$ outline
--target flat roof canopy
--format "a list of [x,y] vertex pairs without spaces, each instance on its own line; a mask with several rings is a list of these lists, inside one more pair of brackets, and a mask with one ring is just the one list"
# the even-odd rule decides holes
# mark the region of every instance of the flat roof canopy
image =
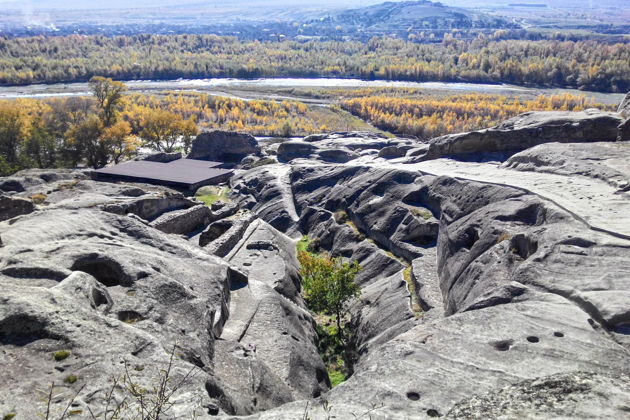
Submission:
[[149,161],[132,161],[94,171],[98,176],[102,176],[109,179],[116,178],[133,178],[141,181],[147,180],[159,183],[175,184],[190,187],[200,184],[209,183],[214,179],[219,178],[223,178],[233,171],[217,167],[223,163],[207,161],[188,159],[183,158],[166,163]]

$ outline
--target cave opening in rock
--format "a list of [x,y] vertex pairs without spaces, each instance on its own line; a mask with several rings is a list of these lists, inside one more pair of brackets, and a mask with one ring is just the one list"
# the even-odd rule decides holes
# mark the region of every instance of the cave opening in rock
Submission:
[[98,281],[107,287],[121,286],[129,286],[127,277],[119,264],[111,259],[98,257],[88,256],[77,260],[70,269],[74,271],[81,271],[91,275]]

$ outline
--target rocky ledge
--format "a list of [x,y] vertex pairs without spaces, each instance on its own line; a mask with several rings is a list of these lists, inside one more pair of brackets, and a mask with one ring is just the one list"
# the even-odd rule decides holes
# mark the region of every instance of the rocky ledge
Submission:
[[[0,368],[4,373],[0,393],[0,415],[29,420],[50,412],[54,419],[71,413],[76,418],[107,418],[116,410],[138,410],[137,395],[155,396],[166,370],[177,387],[162,418],[326,419],[331,418],[416,419],[431,417],[462,418],[624,418],[630,409],[630,215],[630,146],[617,138],[627,114],[589,111],[571,114],[529,113],[485,131],[431,140],[387,139],[361,132],[323,135],[257,148],[244,136],[238,148],[250,165],[262,156],[276,156],[255,168],[238,170],[230,185],[230,204],[208,206],[167,188],[138,184],[94,182],[81,171],[25,171],[0,181],[0,285]],[[295,245],[301,235],[308,235],[322,250],[360,263],[361,296],[351,306],[352,341],[359,356],[352,377],[333,389],[318,351],[315,324],[301,297]],[[205,138],[206,150],[219,150]]]

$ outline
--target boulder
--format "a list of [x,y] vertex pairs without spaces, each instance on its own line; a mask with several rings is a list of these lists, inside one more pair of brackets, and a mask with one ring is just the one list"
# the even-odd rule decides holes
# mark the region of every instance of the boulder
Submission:
[[279,145],[277,151],[277,157],[280,162],[287,162],[297,158],[306,158],[317,151],[319,148],[311,143],[295,140],[284,142]]
[[325,133],[320,133],[316,134],[312,134],[304,138],[303,141],[308,142],[317,142],[325,139],[329,137],[329,134]]
[[379,151],[378,156],[379,157],[387,159],[392,159],[401,157],[405,156],[410,149],[413,147],[409,145],[405,146],[400,146],[394,145],[385,147]]
[[145,220],[152,221],[164,213],[171,212],[176,210],[185,209],[198,205],[198,202],[190,200],[180,193],[168,192],[158,194],[153,194],[147,197],[143,196],[139,198],[132,199],[114,203],[101,205],[103,210],[111,213],[123,215],[132,213]]
[[205,226],[209,223],[212,212],[206,205],[201,204],[189,208],[165,213],[150,223],[151,226],[163,232],[182,235],[190,233]]
[[[628,118],[628,119],[621,123],[618,128],[618,132],[617,141],[630,141],[630,118]],[[629,109],[628,114],[630,114],[630,110]],[[630,109],[630,104],[629,107]]]
[[328,162],[344,163],[359,157],[360,156],[356,153],[344,148],[335,148],[331,149],[320,150],[318,153],[319,158],[323,161]]
[[248,155],[254,154],[256,155],[260,154],[260,148],[255,138],[249,134],[226,131],[217,130],[199,134],[193,142],[190,154],[188,156],[189,159],[196,159],[209,160],[223,162],[239,162]]
[[5,195],[0,195],[0,221],[4,221],[10,219],[20,215],[31,213],[35,210],[35,206],[31,200],[26,199],[17,197],[13,197]]

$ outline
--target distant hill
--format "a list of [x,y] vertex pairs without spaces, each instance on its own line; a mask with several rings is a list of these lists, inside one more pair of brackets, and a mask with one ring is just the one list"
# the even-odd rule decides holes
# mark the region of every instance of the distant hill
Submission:
[[335,0],[198,0],[135,0],[131,2],[127,0],[109,0],[105,2],[95,2],[91,0],[30,0],[26,1],[18,0],[0,0],[0,9],[11,10],[28,10],[34,12],[53,10],[92,10],[115,9],[119,10],[148,8],[152,9],[161,8],[176,8],[185,10],[192,14],[200,10],[211,10],[215,8],[219,10],[226,9],[246,11],[251,8],[272,10],[280,7],[288,9],[338,9],[350,7],[359,7],[371,4],[378,3],[378,0],[345,0],[343,4]]
[[446,6],[440,3],[422,0],[415,1],[388,2],[361,8],[344,11],[339,13],[332,19],[335,24],[348,25],[356,27],[361,27],[367,30],[384,30],[403,29],[407,30],[448,29],[495,28],[504,28],[513,27],[514,25],[503,19],[479,12]]

